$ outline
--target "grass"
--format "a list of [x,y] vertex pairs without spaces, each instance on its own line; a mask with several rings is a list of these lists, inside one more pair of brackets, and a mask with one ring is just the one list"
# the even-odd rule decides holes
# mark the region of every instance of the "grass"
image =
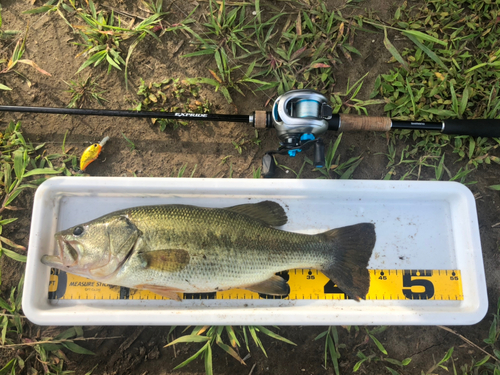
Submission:
[[[0,4],[0,40],[2,40],[9,39],[14,37],[20,33],[20,31],[14,30],[1,30],[3,22],[2,19],[2,8]],[[1,86],[0,88],[1,90]]]
[[[275,339],[291,345],[297,345],[263,326],[244,326],[240,327],[226,326],[198,326],[193,328],[189,335],[182,336],[172,341],[166,347],[173,346],[180,343],[200,343],[204,345],[193,355],[186,360],[176,366],[174,370],[184,367],[199,357],[204,361],[206,375],[213,375],[213,368],[212,353],[214,344],[224,351],[243,365],[247,365],[240,355],[239,351],[242,345],[240,339],[245,344],[245,348],[250,352],[250,342],[253,341],[253,344],[263,352],[268,357],[259,335],[263,334]],[[224,343],[224,336],[227,336],[227,341]],[[176,328],[172,327],[171,332]]]
[[[98,9],[93,1],[89,0],[78,8],[75,0],[68,0],[70,5],[66,4],[64,0],[50,0],[46,5],[23,12],[27,14],[32,14],[57,12],[72,30],[79,35],[81,42],[73,42],[83,50],[75,57],[83,56],[87,57],[78,70],[77,73],[91,66],[96,67],[102,63],[107,64],[108,73],[113,69],[124,70],[125,85],[128,90],[128,66],[131,57],[138,44],[148,36],[150,36],[160,42],[158,35],[154,32],[158,26],[161,26],[162,18],[166,13],[162,11],[162,0],[149,3],[145,3],[151,14],[146,18],[142,18],[141,22],[136,22],[137,16],[127,17],[133,20],[126,25],[119,15],[115,14],[114,10]],[[73,24],[68,21],[69,15],[78,17],[83,24]],[[128,45],[127,50],[122,47]]]
[[[0,307],[5,313],[0,314],[1,347],[14,353],[13,358],[6,363],[0,370],[0,374],[14,374],[22,372],[35,373],[42,370],[44,374],[62,375],[75,373],[63,370],[64,364],[69,361],[63,349],[77,354],[90,355],[96,354],[76,343],[76,341],[86,341],[98,338],[84,338],[84,333],[82,327],[72,327],[53,337],[28,338],[29,332],[25,331],[28,322],[21,312],[21,304],[24,276],[22,276],[17,286],[11,289],[10,296],[7,300],[0,298]],[[108,337],[99,339],[112,339]]]
[[[128,89],[128,63],[132,54],[139,42],[149,35],[159,41],[158,36],[151,30],[162,21],[160,18],[165,14],[161,12],[161,0],[154,4],[150,9],[154,9],[156,13],[153,14],[139,23],[128,27],[123,26],[120,17],[115,15],[113,10],[110,12],[103,10],[97,11],[93,1],[89,0],[89,8],[90,12],[77,12],[77,15],[86,23],[82,26],[76,26],[77,29],[83,42],[75,43],[84,49],[79,55],[84,55],[88,56],[87,60],[81,65],[77,73],[90,66],[96,66],[105,61],[108,65],[108,73],[114,68],[120,70],[125,69],[125,82]],[[136,38],[129,46],[125,61],[122,55],[121,45],[129,38]]]
[[[0,215],[0,231],[3,231],[4,227],[18,219],[11,215],[21,208],[17,205],[17,198],[23,191],[36,188],[51,175],[65,174],[71,176],[71,172],[66,166],[66,162],[71,162],[74,167],[76,163],[76,157],[67,155],[64,150],[61,154],[53,154],[42,156],[38,152],[45,144],[41,144],[35,147],[23,137],[20,123],[11,122],[0,136],[0,149],[2,153],[0,160]],[[15,260],[25,262],[27,257],[23,254],[27,249],[0,235],[1,248],[0,255],[5,255]],[[52,164],[55,160],[61,164],[58,168]],[[1,217],[8,213],[8,218]],[[13,250],[22,251],[19,253]]]
[[[0,165],[0,228],[1,233],[9,230],[8,225],[16,221],[15,213],[25,208],[18,204],[18,197],[26,190],[35,189],[44,181],[52,175],[72,175],[66,164],[70,163],[76,170],[77,158],[73,155],[68,155],[65,145],[66,136],[62,144],[61,153],[51,154],[41,153],[44,143],[34,147],[23,135],[20,123],[11,122],[0,135],[0,148],[1,152]],[[17,369],[31,371],[41,367],[46,374],[64,374],[63,367],[68,360],[62,349],[66,349],[78,354],[94,354],[74,342],[83,338],[83,330],[79,327],[71,328],[54,337],[44,337],[34,340],[25,329],[27,322],[21,311],[21,302],[24,277],[22,275],[17,286],[12,288],[8,298],[0,298],[0,319],[1,347],[14,353],[18,350],[22,350],[23,358],[18,354],[14,355],[0,370],[0,374],[15,374]],[[1,235],[0,256],[6,256],[21,263],[26,261],[26,248]]]
[[[242,86],[255,91],[274,89],[281,94],[293,88],[310,88],[325,92],[330,92],[335,83],[333,69],[345,60],[352,61],[352,54],[361,54],[353,45],[357,25],[343,21],[339,12],[330,12],[322,2],[313,7],[307,7],[291,12],[276,9],[263,16],[258,2],[251,8],[255,9],[255,16],[248,18],[248,5],[232,5],[224,0],[220,2],[210,0],[207,21],[200,30],[195,30],[192,26],[194,19],[189,17],[184,20],[182,29],[192,35],[195,51],[185,54],[184,59],[208,55],[213,56],[218,70],[209,70],[213,78],[200,78],[198,82],[234,90],[243,95]],[[231,102],[230,94],[223,89],[224,96]],[[233,78],[235,74],[240,77]]]
[[127,143],[128,147],[131,152],[135,150],[136,148],[135,143],[128,138],[123,132],[122,135],[123,137]]
[[[35,69],[40,73],[51,77],[51,74],[40,68],[34,61],[27,59],[22,58],[25,52],[26,42],[28,31],[28,29],[24,38],[20,38],[17,42],[11,56],[8,60],[0,58],[0,74],[6,74],[10,72],[14,72],[23,77],[25,76],[18,72],[14,68],[19,64],[23,64],[31,66]],[[0,90],[9,91],[12,89],[6,85],[0,84]],[[0,27],[1,25],[1,16],[0,18]],[[2,64],[4,66],[2,70],[1,68]]]
[[[140,98],[140,102],[136,104],[134,110],[141,111],[175,112],[177,111],[193,113],[209,113],[211,104],[207,101],[200,98],[199,87],[190,80],[181,80],[178,78],[167,78],[159,82],[152,82],[147,84],[142,78],[137,94]],[[189,121],[179,121],[164,119],[153,119],[152,122],[159,125],[161,131],[165,131],[167,126],[171,126],[175,131],[180,125],[187,126]]]
[[[496,46],[496,16],[499,5],[462,0],[452,2],[429,1],[429,5],[420,9],[410,8],[405,3],[396,10],[393,23],[389,25],[366,21],[384,30],[387,48],[391,53],[397,66],[386,74],[382,74],[377,78],[372,96],[382,95],[387,102],[384,109],[392,119],[438,121],[448,118],[499,118],[498,78]],[[464,136],[453,137],[436,132],[402,131],[392,134],[389,147],[390,175],[401,169],[402,178],[420,178],[422,169],[434,169],[437,180],[444,178],[465,182],[468,175],[480,166],[498,162],[497,158],[490,153],[498,147],[499,140]],[[407,37],[412,45],[401,53],[388,41],[387,32],[388,28]],[[454,163],[460,162],[465,159],[468,163],[461,163],[458,171],[453,172],[443,163],[444,153],[449,152],[458,156]],[[397,139],[415,142],[407,149],[402,151],[399,163],[394,161]],[[485,17],[474,17],[480,13]]]
[[67,91],[71,96],[70,101],[67,106],[69,108],[80,108],[91,107],[93,101],[97,102],[102,107],[107,100],[102,95],[106,90],[101,90],[96,81],[92,79],[91,75],[88,75],[86,79],[69,80],[69,83],[65,82],[69,87]]

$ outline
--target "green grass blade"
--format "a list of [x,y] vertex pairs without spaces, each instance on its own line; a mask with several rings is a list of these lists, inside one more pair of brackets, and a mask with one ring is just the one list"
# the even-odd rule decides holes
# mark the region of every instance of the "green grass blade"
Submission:
[[207,342],[199,351],[180,364],[175,367],[174,370],[176,370],[185,366],[197,358],[203,353],[205,352],[210,345],[210,342]]
[[[0,375],[1,375],[15,374],[16,373],[11,371],[14,369],[17,362],[17,358],[13,358],[1,369],[0,370]],[[2,342],[4,342],[4,338],[2,335]],[[5,321],[7,321],[6,318],[5,316]]]
[[387,28],[384,27],[384,44],[387,49],[398,62],[408,71],[410,70],[408,64],[399,53],[389,40],[387,36]]
[[264,348],[262,343],[258,337],[257,334],[255,327],[251,326],[248,326],[248,328],[253,339],[256,345],[262,350],[266,357],[267,357],[267,354]]
[[453,353],[454,349],[454,347],[451,347],[440,362],[439,361],[438,366],[448,361],[451,357]]
[[424,33],[414,30],[406,30],[401,32],[407,37],[412,36],[431,42],[440,44],[446,47],[447,46],[447,42],[436,38]]
[[210,337],[203,336],[197,335],[188,335],[178,338],[166,345],[166,347],[177,344],[177,343],[190,342],[205,342],[210,341]]
[[217,66],[223,80],[225,80],[225,72],[222,61],[221,55],[221,51],[220,49],[216,51],[214,55]]
[[125,60],[125,68],[124,75],[126,91],[128,91],[128,67],[129,61],[133,52],[137,46],[140,41],[144,39],[145,35],[146,34],[143,34],[137,38],[129,47],[126,59]]
[[273,338],[284,342],[296,346],[296,344],[289,340],[273,332],[262,326],[258,326],[255,328],[257,328],[263,333]]
[[364,158],[358,157],[357,156],[358,160],[351,165],[340,177],[340,179],[350,179],[355,170],[359,165],[363,159]]
[[217,51],[217,49],[213,48],[215,49],[202,49],[202,50],[187,54],[182,56],[184,58],[188,57],[192,57],[206,55],[211,55],[216,53]]
[[326,345],[327,345],[334,368],[335,373],[336,375],[340,375],[338,360],[338,358],[335,346],[331,336],[329,335],[327,336]]
[[20,262],[25,262],[27,261],[27,257],[24,255],[19,254],[13,251],[3,248],[1,250],[3,254],[4,254],[10,258]]
[[467,85],[464,90],[462,95],[462,99],[460,103],[459,114],[460,118],[464,113],[467,107],[469,96],[469,88]]
[[452,109],[458,117],[459,111],[459,106],[458,101],[454,87],[453,83],[451,81],[450,84],[450,91],[452,98]]
[[55,8],[55,6],[45,5],[47,6],[43,6],[36,8],[32,9],[22,12],[22,14],[34,14],[45,13]]
[[212,352],[211,347],[209,343],[207,343],[206,350],[204,354],[204,359],[206,375],[213,375],[212,355]]
[[444,164],[445,154],[443,154],[440,160],[439,164],[436,168],[436,173],[435,171],[436,176],[436,180],[440,181],[439,180],[441,179],[444,167]]
[[217,342],[217,345],[223,349],[223,350],[234,358],[238,361],[243,365],[247,365],[246,364],[243,360],[233,348],[228,345],[223,343],[224,342]]
[[456,116],[454,112],[449,110],[429,108],[430,109],[421,109],[421,111],[433,114],[444,117],[452,117]]
[[15,174],[17,179],[22,179],[24,174],[25,166],[25,153],[22,149],[18,149],[12,153],[12,156],[14,160],[14,168]]
[[419,42],[417,38],[410,34],[405,34],[413,43],[425,53],[435,62],[440,66],[447,71],[448,69],[446,66],[436,53],[434,52],[423,44]]
[[416,105],[413,93],[408,77],[406,77],[407,93],[408,91],[411,101],[414,115],[416,115]]
[[62,345],[71,351],[78,354],[93,355],[95,355],[95,353],[87,349],[80,346],[73,342],[69,341],[67,342],[63,342]]
[[55,174],[59,174],[63,172],[64,168],[65,167],[62,167],[58,169],[46,168],[40,168],[31,170],[25,173],[24,172],[23,178],[35,175],[44,175],[49,174],[47,175]]
[[391,375],[400,375],[400,373],[399,373],[393,369],[387,366],[385,366],[388,371],[389,371]]
[[122,70],[118,64],[108,55],[110,54],[106,54],[105,56],[108,63],[114,67],[119,70]]
[[377,347],[382,353],[386,355],[388,354],[385,348],[384,347],[376,337],[369,333],[369,336],[373,341]]
[[4,204],[4,206],[9,206],[17,197],[23,190],[22,188],[18,188],[10,194],[9,198],[7,200]]
[[84,69],[94,63],[98,63],[100,59],[102,60],[105,56],[106,55],[106,51],[100,51],[92,56],[83,63],[78,70],[77,73],[81,72]]
[[328,334],[328,330],[327,330],[323,332],[318,335],[314,340],[315,341],[323,337],[327,334]]

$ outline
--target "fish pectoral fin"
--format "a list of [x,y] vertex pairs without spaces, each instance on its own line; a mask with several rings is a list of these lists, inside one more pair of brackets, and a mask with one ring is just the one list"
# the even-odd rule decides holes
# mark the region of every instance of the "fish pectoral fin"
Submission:
[[248,216],[258,220],[260,220],[271,226],[281,226],[287,223],[287,216],[282,206],[276,202],[270,201],[262,201],[262,202],[251,204],[244,204],[230,207],[225,209],[227,210]]
[[169,272],[173,272],[180,271],[186,267],[190,260],[190,256],[188,251],[180,249],[168,249],[166,250],[159,250],[140,252],[138,255],[141,261],[141,265],[145,268]]
[[286,280],[279,276],[275,275],[274,276],[260,283],[243,288],[253,292],[271,295],[288,295],[290,292],[290,288]]
[[134,287],[137,289],[143,289],[148,290],[154,293],[170,299],[178,301],[182,301],[182,300],[181,296],[177,293],[182,293],[182,291],[178,289],[174,288],[154,285],[146,284],[141,284]]

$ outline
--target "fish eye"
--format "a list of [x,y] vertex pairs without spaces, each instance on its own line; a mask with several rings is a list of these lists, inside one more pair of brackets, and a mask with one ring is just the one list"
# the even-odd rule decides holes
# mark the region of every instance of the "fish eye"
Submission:
[[78,236],[79,236],[84,233],[84,228],[82,226],[78,226],[76,227],[75,227],[73,231],[73,235]]

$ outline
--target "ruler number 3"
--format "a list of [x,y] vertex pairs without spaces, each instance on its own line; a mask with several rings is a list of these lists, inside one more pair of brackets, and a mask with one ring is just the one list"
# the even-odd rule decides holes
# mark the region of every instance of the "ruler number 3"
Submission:
[[[433,297],[435,292],[434,284],[430,280],[414,278],[419,276],[414,276],[408,272],[403,273],[403,290],[402,288],[403,293],[407,299],[429,299]],[[416,287],[419,286],[424,288],[424,292],[413,292],[411,287]]]

